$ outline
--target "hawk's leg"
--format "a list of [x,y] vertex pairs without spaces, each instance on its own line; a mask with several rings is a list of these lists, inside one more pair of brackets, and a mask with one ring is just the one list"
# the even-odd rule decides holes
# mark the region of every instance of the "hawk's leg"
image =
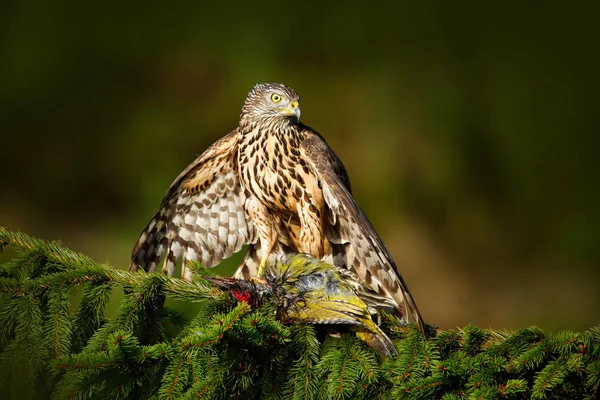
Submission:
[[331,252],[330,245],[324,234],[323,227],[322,209],[303,199],[298,204],[297,210],[300,223],[300,238],[297,251],[308,254],[316,258],[321,258],[326,254]]
[[256,277],[261,277],[264,273],[264,269],[271,253],[273,252],[278,242],[278,238],[280,222],[279,218],[275,213],[270,213],[266,206],[261,203],[256,197],[249,197],[245,203],[246,211],[254,223],[258,232],[262,256]]

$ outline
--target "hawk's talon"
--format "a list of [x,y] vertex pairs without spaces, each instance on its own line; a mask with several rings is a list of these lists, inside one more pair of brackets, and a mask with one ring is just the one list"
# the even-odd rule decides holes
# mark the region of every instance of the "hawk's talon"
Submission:
[[268,257],[264,257],[261,261],[258,269],[256,277],[261,277],[264,275],[265,269],[267,262]]
[[254,277],[250,277],[249,280],[251,282],[255,285],[264,285],[266,281],[262,278],[257,276],[252,276]]

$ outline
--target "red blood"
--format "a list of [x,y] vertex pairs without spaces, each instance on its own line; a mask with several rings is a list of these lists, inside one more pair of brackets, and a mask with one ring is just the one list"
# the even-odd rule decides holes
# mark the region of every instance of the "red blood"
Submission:
[[251,296],[249,292],[244,292],[238,289],[234,289],[230,292],[234,297],[236,300],[250,304]]

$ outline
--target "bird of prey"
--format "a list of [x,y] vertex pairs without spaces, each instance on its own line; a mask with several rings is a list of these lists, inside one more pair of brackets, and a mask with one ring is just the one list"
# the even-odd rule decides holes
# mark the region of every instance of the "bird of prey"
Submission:
[[358,338],[364,341],[377,352],[381,358],[391,358],[398,353],[393,343],[371,318],[371,305],[376,307],[382,303],[388,303],[388,299],[383,298],[361,283],[356,276],[347,270],[327,264],[310,257],[295,254],[284,257],[280,262],[265,265],[263,280],[259,281],[213,277],[203,277],[209,281],[228,290],[235,299],[256,307],[268,301],[274,301],[277,308],[277,318],[285,323],[298,322],[306,322],[314,324],[332,324],[349,326],[356,334]]
[[417,307],[391,256],[371,224],[352,196],[349,178],[344,165],[318,132],[300,122],[299,96],[293,89],[281,84],[256,84],[248,95],[242,108],[238,127],[212,145],[183,171],[170,186],[156,214],[142,232],[133,249],[129,271],[141,268],[152,273],[164,255],[163,272],[173,277],[178,261],[182,259],[182,276],[189,280],[192,274],[186,267],[187,261],[198,260],[206,267],[213,267],[248,244],[247,254],[234,276],[243,279],[261,276],[265,266],[290,253],[304,253],[350,271],[376,292],[394,301],[396,313],[408,322],[416,322],[423,331],[423,323]]

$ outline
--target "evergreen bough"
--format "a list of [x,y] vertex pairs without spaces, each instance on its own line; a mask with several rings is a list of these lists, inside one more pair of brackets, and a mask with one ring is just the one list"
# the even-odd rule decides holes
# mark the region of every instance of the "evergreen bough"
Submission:
[[[303,324],[283,325],[274,318],[275,310],[269,303],[255,310],[235,300],[200,277],[211,273],[196,264],[194,281],[188,282],[158,274],[130,273],[97,263],[56,243],[38,239],[0,227],[0,247],[9,246],[18,252],[18,258],[0,265],[0,392],[2,399],[219,399],[223,398],[264,399],[444,399],[595,399],[600,385],[600,325],[582,333],[566,331],[547,335],[537,326],[512,332],[481,329],[471,325],[455,330],[435,332],[426,338],[413,326],[401,326],[393,317],[384,315],[383,328],[396,344],[399,356],[381,362],[370,348],[351,332],[325,336],[323,329]],[[165,305],[166,297],[200,303],[200,312],[190,321],[185,321],[181,314]],[[125,297],[113,318],[105,317],[105,307],[114,289],[125,290]]]

